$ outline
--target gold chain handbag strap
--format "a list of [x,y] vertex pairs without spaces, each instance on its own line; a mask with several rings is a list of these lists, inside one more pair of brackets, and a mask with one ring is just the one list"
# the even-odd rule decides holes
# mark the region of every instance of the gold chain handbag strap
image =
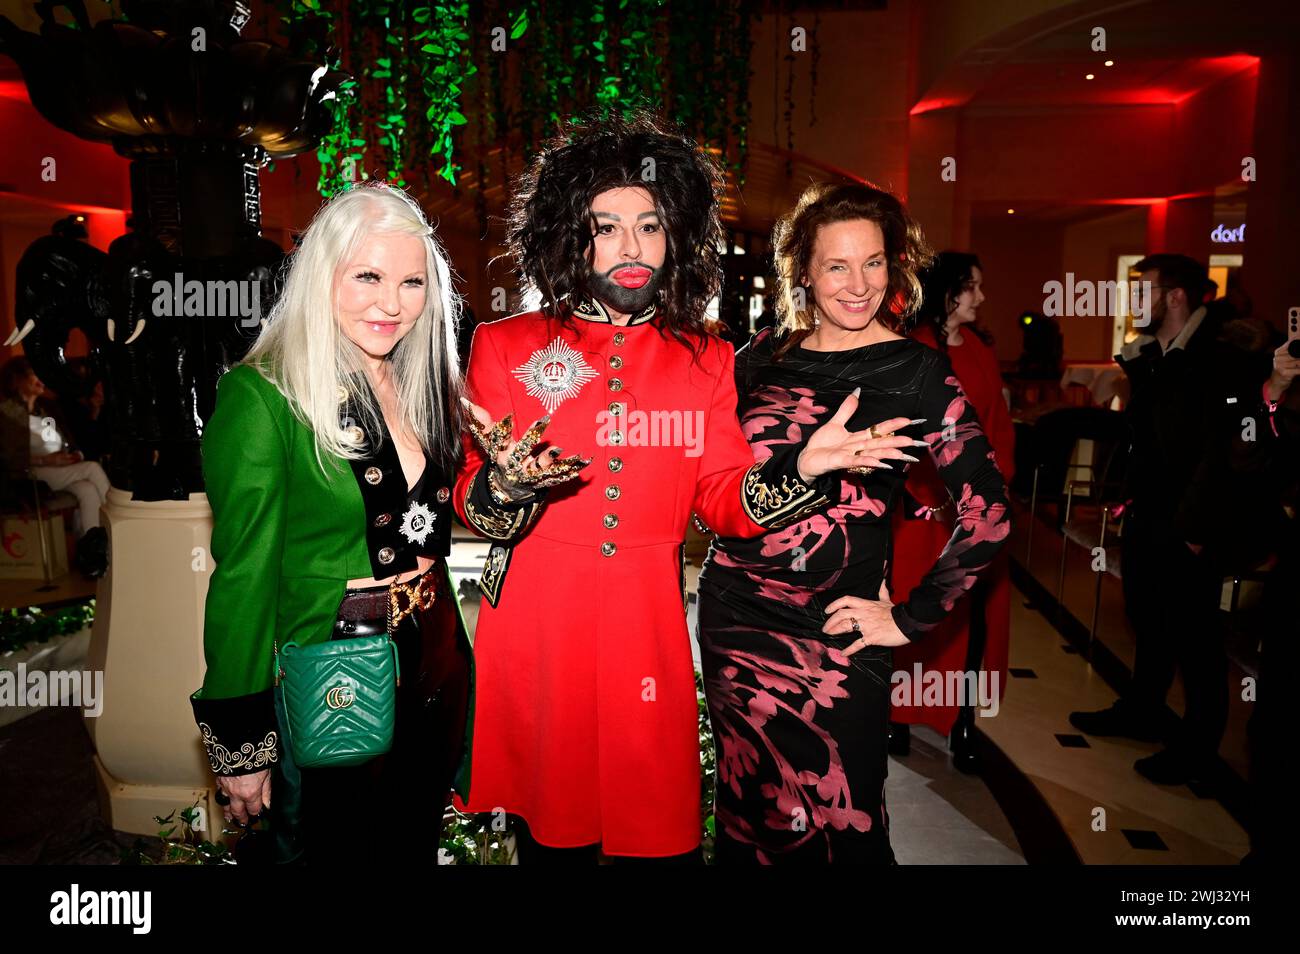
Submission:
[[[431,609],[436,600],[436,584],[433,577],[427,572],[418,577],[413,587],[410,583],[394,581],[390,584],[387,619],[387,631],[391,638],[400,622],[417,609],[426,610]],[[408,604],[404,609],[400,607],[399,595],[406,595]]]

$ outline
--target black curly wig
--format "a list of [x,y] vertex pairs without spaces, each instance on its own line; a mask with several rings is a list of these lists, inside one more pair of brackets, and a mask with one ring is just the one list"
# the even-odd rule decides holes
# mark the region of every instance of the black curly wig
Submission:
[[642,187],[651,195],[666,235],[665,278],[657,296],[659,333],[672,336],[698,355],[702,336],[710,334],[705,322],[705,306],[720,288],[724,235],[718,213],[718,197],[724,180],[711,157],[685,135],[664,129],[650,114],[640,113],[626,119],[616,114],[572,124],[567,132],[548,141],[518,180],[509,212],[507,240],[522,285],[539,293],[541,309],[568,323],[573,303],[585,293],[595,223],[590,210],[594,197],[610,189]]

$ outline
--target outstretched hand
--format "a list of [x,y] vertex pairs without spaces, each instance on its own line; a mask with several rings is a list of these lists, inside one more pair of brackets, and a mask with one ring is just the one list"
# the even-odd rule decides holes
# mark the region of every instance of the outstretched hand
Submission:
[[536,420],[519,440],[513,440],[513,414],[508,414],[496,423],[483,408],[462,397],[463,404],[471,415],[466,421],[466,425],[489,461],[498,466],[508,488],[525,495],[536,488],[553,486],[573,479],[591,460],[574,455],[564,458],[560,447],[553,447],[535,455],[532,450],[539,442],[550,420],[549,414]]
[[904,452],[900,448],[924,445],[925,442],[902,436],[894,436],[893,432],[918,421],[900,417],[887,420],[861,431],[850,431],[844,426],[857,410],[859,389],[855,389],[843,402],[832,418],[812,434],[799,456],[798,468],[801,479],[808,481],[824,473],[838,469],[888,467],[887,460],[894,458],[914,463],[919,459]]

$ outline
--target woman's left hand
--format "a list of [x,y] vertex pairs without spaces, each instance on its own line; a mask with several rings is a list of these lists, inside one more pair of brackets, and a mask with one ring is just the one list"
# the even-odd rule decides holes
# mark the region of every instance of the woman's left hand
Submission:
[[843,634],[853,632],[853,622],[857,621],[861,637],[843,650],[844,655],[849,656],[870,645],[891,647],[905,645],[910,641],[898,628],[891,614],[893,604],[882,580],[878,599],[873,601],[851,596],[841,597],[830,604],[825,611],[829,615],[822,632],[829,634]]
[[861,431],[848,431],[845,425],[858,408],[860,389],[856,389],[842,403],[835,415],[811,435],[798,457],[797,466],[800,478],[809,481],[825,473],[838,469],[889,467],[888,459],[916,462],[918,458],[904,453],[901,448],[925,443],[893,433],[915,422],[902,417],[887,420]]

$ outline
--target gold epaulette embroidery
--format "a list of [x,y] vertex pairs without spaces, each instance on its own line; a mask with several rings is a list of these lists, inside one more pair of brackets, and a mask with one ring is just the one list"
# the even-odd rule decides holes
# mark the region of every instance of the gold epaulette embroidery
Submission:
[[495,545],[490,550],[478,583],[480,589],[491,606],[496,606],[499,599],[501,588],[512,551],[509,546]]
[[742,503],[746,513],[754,522],[768,529],[776,529],[802,518],[828,502],[828,498],[796,478],[783,474],[779,484],[772,484],[762,475],[766,460],[755,463],[749,468],[742,483]]

